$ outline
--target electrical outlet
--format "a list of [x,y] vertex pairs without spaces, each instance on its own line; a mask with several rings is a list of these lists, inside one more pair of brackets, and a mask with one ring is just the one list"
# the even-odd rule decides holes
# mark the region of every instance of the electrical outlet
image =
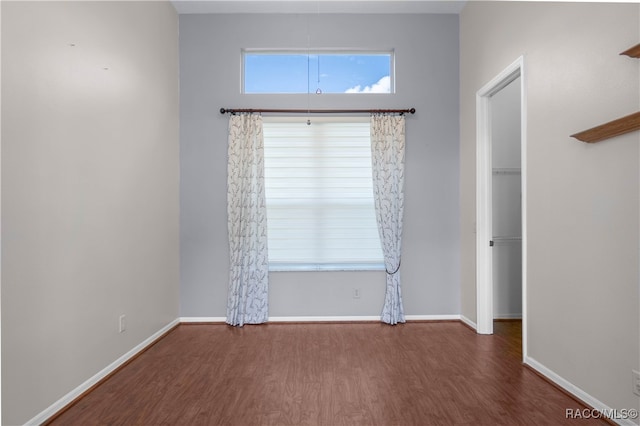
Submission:
[[126,317],[124,314],[119,317],[119,332],[122,333],[126,330]]
[[358,288],[354,288],[353,291],[353,298],[357,299],[360,298],[360,289]]
[[640,372],[635,370],[632,370],[633,382],[633,393],[637,395],[638,396],[640,396]]

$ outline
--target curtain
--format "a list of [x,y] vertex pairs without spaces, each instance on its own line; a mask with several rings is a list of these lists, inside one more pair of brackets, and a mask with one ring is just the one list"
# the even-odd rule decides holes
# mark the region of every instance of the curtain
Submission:
[[226,323],[237,326],[267,322],[268,317],[268,277],[267,226],[264,179],[264,154],[262,124],[262,116],[253,114],[230,115],[228,146],[228,192],[227,196],[228,226],[230,253],[230,270]]
[[405,119],[402,115],[394,115],[374,114],[371,118],[371,134],[372,166],[374,199],[378,228],[383,252],[386,271],[386,285],[385,300],[381,317],[382,322],[390,324],[404,323],[405,319],[401,293],[400,269],[401,263],[402,225],[404,203],[403,187],[404,183]]

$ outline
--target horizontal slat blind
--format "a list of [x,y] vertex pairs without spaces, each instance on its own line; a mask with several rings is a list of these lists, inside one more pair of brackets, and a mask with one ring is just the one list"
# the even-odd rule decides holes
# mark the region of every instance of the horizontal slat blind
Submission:
[[350,265],[356,269],[382,264],[383,260],[375,217],[372,183],[369,118],[354,117],[314,118],[311,126],[299,118],[263,117],[265,153],[265,186],[267,202],[269,257],[270,265],[276,269],[326,269],[334,269],[339,265]]

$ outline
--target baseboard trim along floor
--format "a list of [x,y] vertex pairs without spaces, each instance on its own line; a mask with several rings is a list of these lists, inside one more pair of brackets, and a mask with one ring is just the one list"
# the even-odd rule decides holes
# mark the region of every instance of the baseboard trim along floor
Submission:
[[27,422],[26,425],[40,425],[53,418],[75,402],[93,388],[101,383],[114,373],[127,364],[159,340],[172,329],[181,323],[178,318],[165,326],[110,364],[92,377],[87,380],[79,386],[61,398],[49,407]]
[[[225,324],[226,317],[180,317],[168,324],[73,390],[26,423],[30,425],[36,425],[44,423],[56,417],[75,402],[158,341],[175,327],[181,324]],[[615,411],[531,357],[526,357],[524,363],[543,377],[565,391],[570,395],[599,411],[607,413],[615,413]],[[372,322],[381,321],[379,316],[290,316],[286,317],[270,317],[268,322],[279,323],[306,322]],[[476,323],[461,315],[406,315],[407,322],[417,321],[459,321],[469,327],[475,329]],[[627,419],[612,419],[615,423],[625,426],[635,426],[635,423]]]
[[[573,397],[601,413],[606,413],[610,420],[615,423],[622,426],[636,426],[638,425],[628,418],[613,418],[617,414],[622,415],[623,413],[613,409],[562,377],[536,360],[530,357],[526,357],[523,364],[525,364],[548,381],[560,388]],[[569,409],[572,407],[566,407]]]
[[[268,322],[346,322],[369,321],[380,321],[380,316],[274,316],[269,318]],[[456,321],[461,320],[461,316],[457,314],[447,314],[445,315],[405,315],[406,321]],[[186,324],[191,323],[226,323],[226,317],[180,317],[179,321]]]

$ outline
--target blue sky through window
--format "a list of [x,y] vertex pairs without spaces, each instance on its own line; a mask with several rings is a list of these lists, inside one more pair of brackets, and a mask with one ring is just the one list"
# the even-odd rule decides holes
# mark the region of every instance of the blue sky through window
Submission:
[[315,93],[319,89],[324,93],[391,93],[391,65],[392,57],[390,53],[327,53],[285,52],[281,53],[267,52],[244,52],[244,93]]

